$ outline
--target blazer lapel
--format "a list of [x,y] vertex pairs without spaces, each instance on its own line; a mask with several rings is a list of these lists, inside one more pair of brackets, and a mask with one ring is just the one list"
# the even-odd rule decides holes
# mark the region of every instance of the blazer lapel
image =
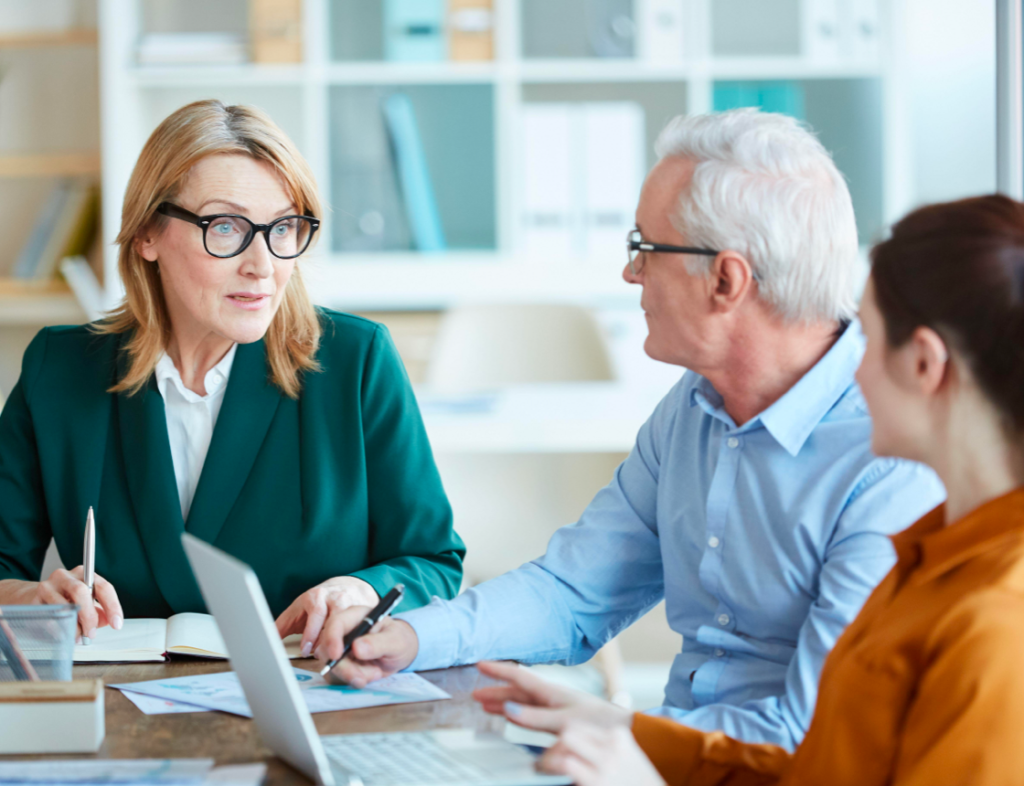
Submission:
[[152,377],[146,387],[134,396],[119,394],[116,398],[124,463],[132,505],[142,541],[157,585],[170,606],[177,611],[205,608],[179,538],[184,530],[170,449],[164,403]]
[[283,394],[271,383],[265,356],[265,343],[261,341],[238,346],[224,398],[185,527],[190,533],[210,543],[215,541],[248,478],[274,417]]

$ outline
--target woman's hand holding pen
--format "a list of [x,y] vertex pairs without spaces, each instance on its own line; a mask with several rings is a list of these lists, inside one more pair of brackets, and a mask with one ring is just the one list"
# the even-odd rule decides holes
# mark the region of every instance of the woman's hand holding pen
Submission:
[[[370,584],[358,578],[345,576],[329,579],[299,596],[277,619],[276,624],[279,633],[282,638],[295,633],[302,633],[301,650],[303,657],[311,656],[321,639],[326,640],[334,637],[339,627],[339,615],[349,608],[375,605],[380,598]],[[335,636],[339,642],[345,630]]]
[[26,602],[34,604],[77,604],[79,609],[77,639],[82,636],[92,638],[97,628],[109,625],[116,630],[120,630],[123,624],[123,611],[113,584],[97,574],[94,579],[94,591],[90,592],[83,580],[84,566],[79,566],[71,570],[59,569],[54,571],[47,580],[36,582],[26,582]]

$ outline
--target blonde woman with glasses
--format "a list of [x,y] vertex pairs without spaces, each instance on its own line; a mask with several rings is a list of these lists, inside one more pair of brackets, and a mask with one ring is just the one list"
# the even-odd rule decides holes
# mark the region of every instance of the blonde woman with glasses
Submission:
[[[254,566],[283,635],[301,632],[303,653],[334,657],[326,646],[340,611],[352,605],[373,605],[396,583],[404,583],[406,608],[424,604],[432,596],[453,597],[459,587],[463,552],[407,377],[386,329],[372,321],[312,306],[296,264],[317,236],[322,210],[311,170],[286,135],[259,109],[200,100],[173,113],[152,133],[134,169],[123,205],[119,266],[127,298],[108,318],[91,325],[43,329],[25,352],[22,374],[0,418],[0,603],[78,603],[80,635],[91,636],[100,625],[120,628],[124,617],[162,617],[205,608],[179,541],[186,530]],[[97,521],[95,605],[77,567],[37,579],[51,537],[65,565],[81,565],[85,512],[92,505]]]

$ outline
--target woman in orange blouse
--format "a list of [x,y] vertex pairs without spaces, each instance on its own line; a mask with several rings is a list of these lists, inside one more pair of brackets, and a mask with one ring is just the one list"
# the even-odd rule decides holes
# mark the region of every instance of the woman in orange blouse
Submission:
[[1024,205],[1003,197],[991,196],[926,207],[909,214],[873,252],[873,269],[860,310],[868,342],[858,379],[873,416],[875,453],[921,461],[933,467],[947,487],[948,501],[893,539],[898,561],[832,650],[822,673],[815,715],[805,739],[794,754],[774,746],[744,744],[717,732],[707,734],[661,718],[629,713],[588,696],[553,687],[511,664],[485,664],[480,669],[510,684],[477,692],[486,709],[520,724],[560,733],[560,739],[541,760],[544,770],[571,775],[580,786],[669,784],[801,784],[856,785],[1024,784],[1024,216]]

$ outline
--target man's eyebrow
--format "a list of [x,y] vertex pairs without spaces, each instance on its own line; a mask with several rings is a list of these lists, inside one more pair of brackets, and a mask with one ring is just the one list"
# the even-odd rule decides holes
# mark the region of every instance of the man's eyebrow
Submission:
[[[204,207],[211,204],[218,204],[225,205],[239,214],[243,214],[248,210],[244,206],[227,200],[216,198],[208,200],[198,207],[196,212],[200,214]],[[279,211],[274,215],[279,216],[296,212],[295,204],[291,204]]]

